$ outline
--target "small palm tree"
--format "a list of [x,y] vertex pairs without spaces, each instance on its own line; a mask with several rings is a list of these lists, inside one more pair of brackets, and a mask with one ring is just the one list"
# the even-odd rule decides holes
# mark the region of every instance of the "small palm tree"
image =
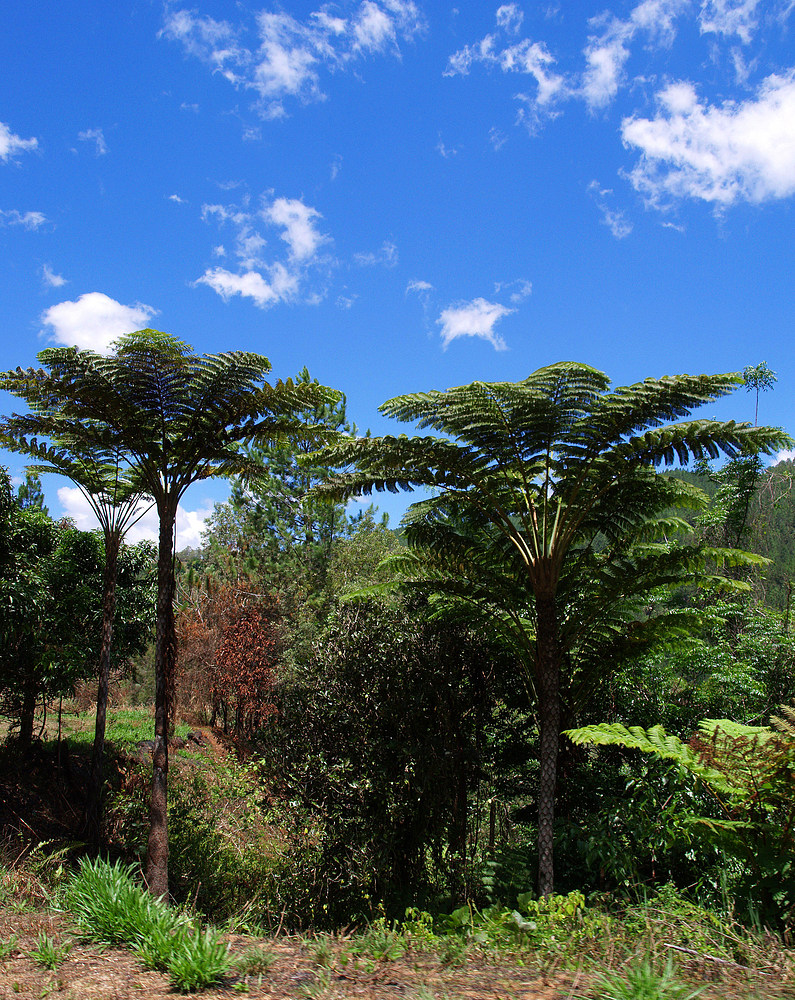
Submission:
[[[790,439],[778,429],[710,420],[687,420],[692,409],[728,393],[743,381],[738,375],[664,377],[612,390],[607,375],[586,365],[566,362],[542,368],[520,382],[475,383],[451,389],[399,396],[384,403],[381,412],[445,436],[365,438],[339,442],[317,456],[331,467],[354,467],[335,476],[323,490],[341,499],[374,490],[430,489],[434,495],[410,508],[406,521],[410,537],[460,560],[461,540],[452,539],[449,528],[463,520],[469,533],[488,541],[492,570],[505,588],[514,583],[528,596],[522,611],[509,599],[502,603],[532,654],[532,680],[537,698],[540,735],[539,826],[539,891],[547,896],[554,888],[553,827],[561,721],[561,676],[574,625],[584,634],[588,627],[587,616],[566,616],[586,584],[608,610],[632,587],[633,574],[644,573],[644,587],[667,582],[686,567],[703,569],[711,553],[691,551],[686,558],[668,547],[646,550],[641,568],[636,542],[648,541],[652,523],[683,490],[655,472],[655,467],[702,458],[771,452]],[[611,561],[600,565],[600,548],[611,551]],[[451,562],[446,571],[466,581]]]
[[241,351],[197,356],[187,344],[167,334],[147,329],[122,337],[109,357],[73,348],[53,348],[40,352],[41,369],[5,373],[3,387],[27,399],[34,413],[57,418],[57,435],[68,441],[81,441],[82,453],[121,454],[136,485],[153,499],[159,518],[155,671],[155,739],[146,878],[152,894],[164,897],[168,891],[167,785],[169,716],[168,684],[173,681],[176,656],[176,638],[173,606],[175,587],[174,562],[175,521],[180,500],[190,484],[212,477],[253,472],[239,445],[257,439],[275,440],[295,432],[309,437],[313,432],[294,417],[309,405],[335,401],[338,394],[315,383],[265,382],[271,364],[261,355]]

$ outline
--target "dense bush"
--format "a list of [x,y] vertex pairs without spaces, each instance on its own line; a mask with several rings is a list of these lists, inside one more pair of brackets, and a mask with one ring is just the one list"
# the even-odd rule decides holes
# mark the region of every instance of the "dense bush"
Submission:
[[481,777],[483,734],[490,705],[486,673],[489,663],[482,639],[464,629],[444,628],[429,621],[421,608],[394,600],[370,600],[344,606],[334,613],[310,663],[296,666],[277,688],[278,719],[267,729],[263,745],[270,775],[287,797],[317,817],[320,859],[318,892],[330,916],[341,919],[367,913],[377,900],[399,909],[419,899],[460,897],[471,888],[472,860],[468,852],[468,835],[471,831],[470,797]]

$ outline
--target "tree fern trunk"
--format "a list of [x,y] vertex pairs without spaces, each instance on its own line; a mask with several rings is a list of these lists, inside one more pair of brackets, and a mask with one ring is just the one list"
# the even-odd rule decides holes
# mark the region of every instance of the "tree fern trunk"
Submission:
[[168,679],[174,668],[176,645],[173,603],[174,591],[173,544],[175,515],[170,511],[162,511],[161,516],[158,561],[158,592],[155,667],[155,727],[153,761],[153,772],[150,803],[150,820],[146,872],[146,881],[150,892],[157,897],[168,897],[168,838],[167,805],[168,741],[169,726],[167,689]]
[[96,711],[95,734],[85,813],[85,828],[91,840],[98,844],[100,832],[104,753],[104,745],[109,687],[112,637],[116,603],[116,587],[118,556],[121,538],[120,532],[110,532],[105,539],[105,556],[102,636],[99,667],[99,675]]
[[557,617],[554,597],[536,597],[537,621],[536,654],[540,748],[539,752],[540,772],[538,795],[538,887],[540,895],[547,897],[554,892],[554,824],[558,753],[560,734],[560,668],[557,635]]

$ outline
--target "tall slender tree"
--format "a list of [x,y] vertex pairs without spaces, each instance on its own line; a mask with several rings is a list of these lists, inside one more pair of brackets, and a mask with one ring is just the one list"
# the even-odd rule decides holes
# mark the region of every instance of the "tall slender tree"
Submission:
[[[655,467],[697,458],[771,451],[790,439],[779,429],[711,420],[684,420],[694,408],[726,394],[743,382],[739,375],[663,377],[612,390],[607,375],[586,365],[566,362],[544,367],[518,383],[475,383],[447,390],[404,395],[385,402],[380,410],[390,417],[417,422],[419,429],[431,428],[445,437],[387,437],[342,441],[317,457],[335,467],[353,466],[320,490],[342,498],[373,491],[429,487],[435,495],[410,509],[408,521],[416,536],[434,534],[434,520],[464,518],[475,532],[489,532],[494,551],[504,553],[503,573],[519,573],[531,602],[523,629],[532,630],[533,679],[538,702],[540,773],[538,796],[539,834],[539,891],[547,896],[554,888],[553,827],[561,721],[561,672],[567,646],[564,604],[578,573],[605,545],[626,558],[611,565],[613,593],[636,571],[629,550],[650,510],[659,511],[661,491],[671,492],[667,480],[655,473]],[[658,572],[669,557],[660,552]]]
[[[116,587],[119,552],[125,533],[142,515],[140,507],[145,495],[134,473],[128,468],[123,450],[119,447],[104,453],[97,448],[87,448],[82,438],[72,439],[65,437],[58,412],[34,412],[27,415],[8,418],[0,426],[0,443],[12,450],[36,459],[36,464],[29,467],[29,473],[56,473],[71,479],[87,500],[101,527],[104,539],[105,564],[102,595],[103,611],[93,752],[84,815],[85,832],[97,842],[100,832],[104,762],[104,747],[111,662],[111,652],[116,604]],[[25,396],[24,385],[9,377],[9,389]]]
[[39,354],[42,369],[5,373],[3,387],[26,397],[35,413],[58,414],[60,433],[104,454],[119,449],[141,486],[154,500],[159,519],[157,626],[155,660],[155,732],[146,877],[150,891],[158,897],[168,894],[167,786],[169,715],[168,683],[173,679],[176,654],[174,611],[174,557],[175,523],[180,500],[191,483],[212,477],[247,473],[251,464],[238,446],[258,438],[277,439],[289,433],[312,434],[294,415],[313,402],[333,401],[337,394],[316,384],[264,381],[271,367],[266,357],[246,351],[196,356],[188,344],[160,331],[142,330],[120,338],[109,357],[73,348],[50,348]]

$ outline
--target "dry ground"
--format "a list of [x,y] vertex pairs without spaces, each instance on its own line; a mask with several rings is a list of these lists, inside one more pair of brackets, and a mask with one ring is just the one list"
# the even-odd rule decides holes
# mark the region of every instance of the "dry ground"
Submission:
[[[270,1000],[285,998],[336,1000],[343,997],[359,1000],[416,1000],[434,997],[444,1000],[487,1000],[561,1000],[577,996],[584,981],[578,976],[556,971],[545,976],[513,964],[489,964],[470,959],[462,966],[445,967],[434,954],[411,954],[394,961],[374,961],[363,956],[352,956],[343,967],[339,957],[331,958],[331,967],[319,965],[311,941],[290,935],[259,942],[233,935],[229,940],[234,953],[241,953],[256,942],[271,951],[276,959],[267,973],[229,980],[200,994],[206,1000],[242,996]],[[133,998],[174,999],[167,975],[145,970],[129,951],[83,945],[73,935],[66,915],[37,911],[20,914],[0,909],[0,939],[7,941],[13,933],[18,939],[13,954],[0,962],[0,998],[62,998],[70,1000],[129,1000]],[[74,940],[71,950],[55,972],[43,968],[30,956],[42,931],[60,942]]]
[[[375,961],[364,955],[351,955],[345,938],[336,938],[325,952],[325,965],[319,962],[317,942],[307,938],[286,935],[265,940],[229,936],[232,954],[241,954],[253,945],[262,946],[275,956],[271,968],[260,976],[233,977],[199,995],[206,1000],[244,996],[265,1000],[433,1000],[579,1000],[593,996],[594,973],[524,967],[511,960],[497,961],[471,953],[461,965],[444,965],[435,952],[410,952],[395,961]],[[175,995],[166,975],[144,969],[131,952],[81,943],[66,915],[41,909],[18,912],[13,905],[0,909],[0,943],[16,937],[13,951],[0,962],[0,1000],[58,998],[65,1000],[173,1000]],[[704,1000],[793,1000],[795,991],[769,977],[747,976],[736,971],[694,965],[685,970],[689,981],[705,985]],[[56,970],[43,969],[31,955],[42,931],[58,942],[73,946]]]

